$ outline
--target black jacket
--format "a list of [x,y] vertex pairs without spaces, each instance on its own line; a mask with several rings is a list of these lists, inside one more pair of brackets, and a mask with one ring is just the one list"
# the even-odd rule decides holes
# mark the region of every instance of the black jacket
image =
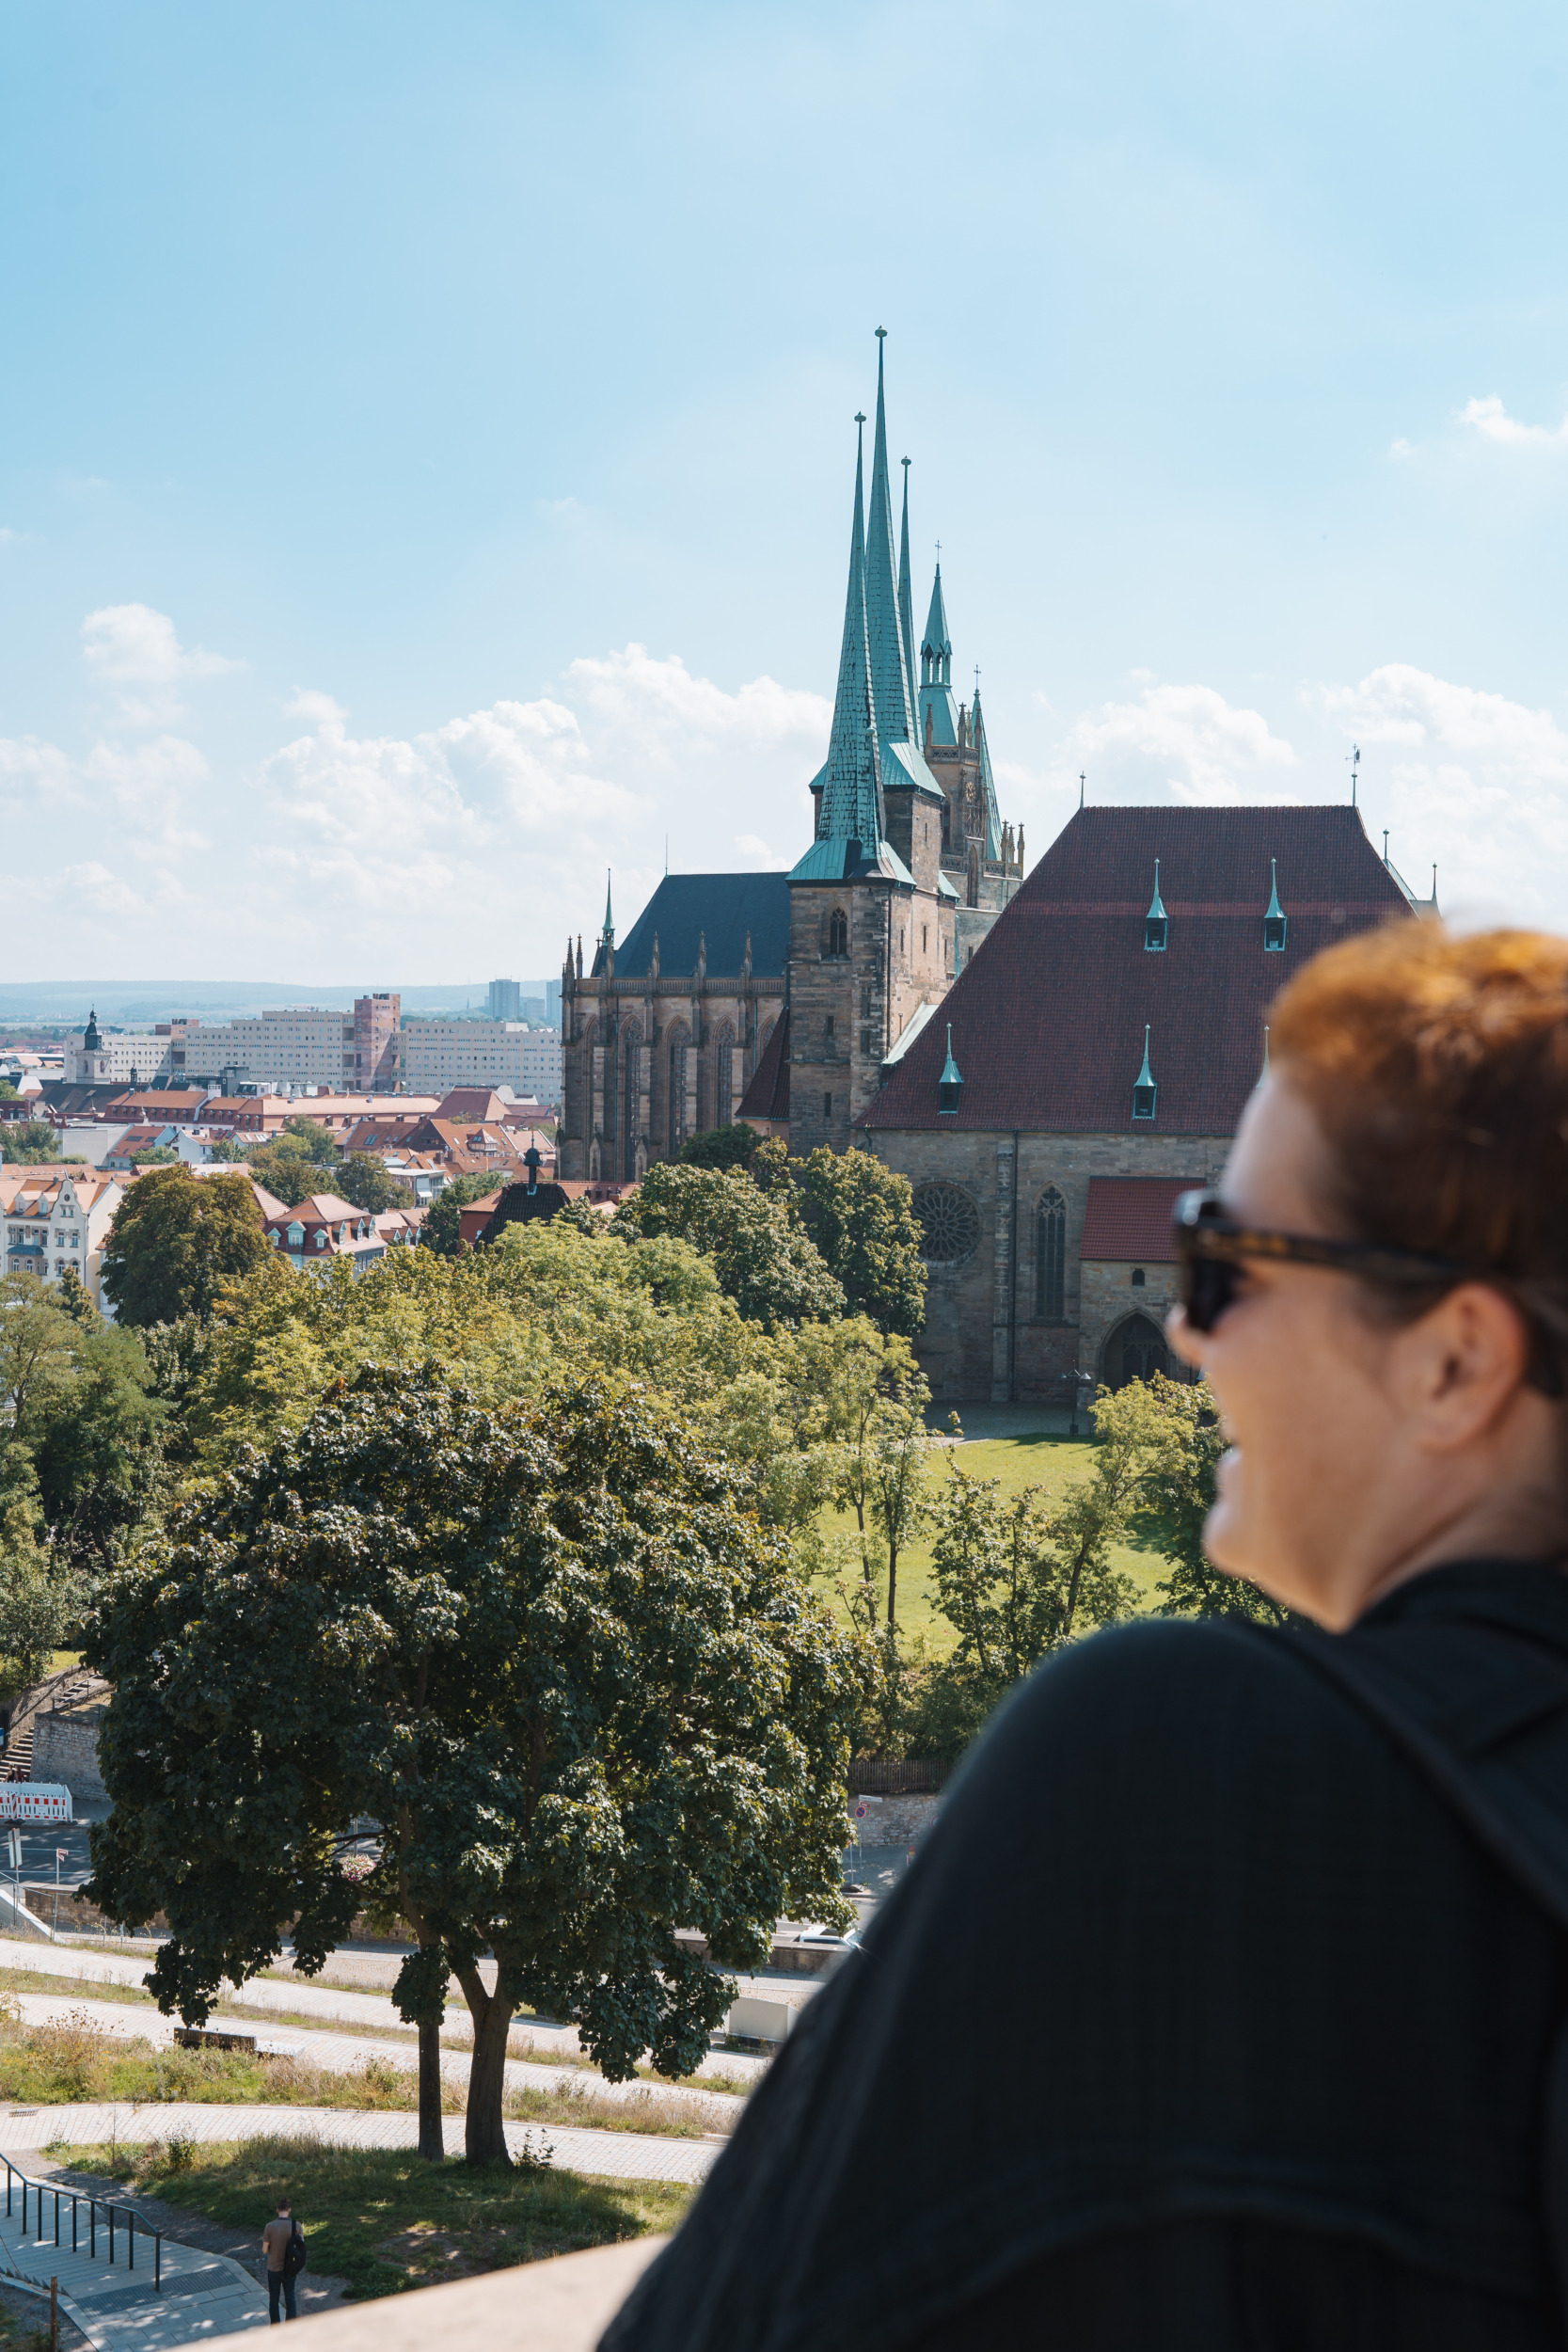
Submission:
[[[1565,2002],[1560,1939],[1377,1725],[1305,1662],[1292,1637],[1233,1624],[1143,1621],[1060,1653],[1005,1708],[961,1775],[918,1864],[768,2074],[686,2224],[604,2338],[606,2352],[998,2352],[1024,2344],[1069,2352],[1542,2352],[1563,2345],[1537,2208],[1541,2077]],[[1350,1634],[1418,1642],[1441,1623],[1459,1650],[1490,1624],[1568,1666],[1568,1581],[1549,1565],[1479,1562],[1433,1570],[1390,1596]],[[1568,1824],[1568,1719],[1543,1769]]]

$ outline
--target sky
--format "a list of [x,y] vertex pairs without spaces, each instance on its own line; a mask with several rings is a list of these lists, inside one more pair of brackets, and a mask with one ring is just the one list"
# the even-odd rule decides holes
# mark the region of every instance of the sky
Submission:
[[274,0],[264,8],[0,6],[0,981],[105,976],[384,986],[558,971],[568,933],[597,934],[609,868],[624,932],[661,871],[788,866],[810,839],[809,779],[824,758],[843,610],[857,409],[874,405],[877,326],[886,326],[890,437],[910,459],[918,626],[939,537],[958,681],[980,677],[1002,805],[1037,858],[1085,790],[1097,801],[1342,800],[1355,744],[1368,832],[1462,919],[1568,922],[1568,17],[1546,6],[1040,5],[619,6]]

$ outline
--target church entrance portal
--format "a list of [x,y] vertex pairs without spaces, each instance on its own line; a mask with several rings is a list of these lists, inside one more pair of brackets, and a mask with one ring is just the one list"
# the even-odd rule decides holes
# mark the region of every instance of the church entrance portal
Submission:
[[1170,1367],[1167,1347],[1159,1328],[1145,1315],[1133,1315],[1113,1331],[1106,1343],[1103,1360],[1103,1383],[1115,1391],[1135,1379],[1148,1380],[1155,1373],[1168,1374]]

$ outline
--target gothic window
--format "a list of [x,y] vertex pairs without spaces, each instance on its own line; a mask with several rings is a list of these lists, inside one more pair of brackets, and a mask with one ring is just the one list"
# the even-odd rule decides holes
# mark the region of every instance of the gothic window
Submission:
[[1169,1359],[1164,1338],[1156,1325],[1142,1313],[1133,1315],[1112,1333],[1106,1344],[1103,1370],[1104,1384],[1117,1391],[1134,1380],[1148,1380],[1157,1374],[1168,1373]]
[[623,1128],[625,1174],[628,1180],[634,1175],[636,1152],[641,1130],[641,1094],[642,1075],[641,1031],[636,1025],[629,1024],[623,1035],[622,1057],[625,1106]]
[[978,907],[979,896],[979,851],[976,844],[972,843],[970,847],[967,880],[967,905],[973,909]]
[[1063,1321],[1065,1313],[1065,1244],[1067,1215],[1065,1200],[1055,1187],[1049,1188],[1040,1200],[1037,1220],[1036,1286],[1036,1314],[1048,1321]]
[[720,1128],[733,1122],[733,1062],[734,1034],[727,1023],[719,1030],[714,1048],[714,1125]]
[[980,1242],[979,1214],[971,1195],[957,1185],[942,1182],[920,1184],[913,1193],[912,1207],[923,1234],[922,1256],[928,1264],[955,1264],[970,1255]]
[[605,1142],[607,1165],[613,1166],[612,1147],[616,1130],[617,1057],[613,1027],[607,1028],[608,1041],[604,1048],[603,1062],[600,1132]]
[[823,1119],[830,1121],[832,1116],[833,1097],[832,1091],[825,1091],[823,1097]]
[[834,909],[830,918],[828,954],[833,957],[847,956],[848,952],[848,929],[847,916],[843,909]]
[[824,1019],[824,1042],[831,1047],[835,1040],[835,1015],[828,1012]]
[[668,1095],[668,1151],[672,1159],[677,1155],[687,1135],[686,1117],[689,1034],[684,1023],[672,1029],[668,1061],[669,1079]]
[[944,799],[942,818],[942,849],[944,853],[950,849],[951,825],[951,812],[950,803]]

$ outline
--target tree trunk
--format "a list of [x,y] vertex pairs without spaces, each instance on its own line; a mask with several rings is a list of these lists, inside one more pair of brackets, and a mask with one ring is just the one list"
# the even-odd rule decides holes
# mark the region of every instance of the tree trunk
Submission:
[[889,1549],[887,1622],[890,1629],[894,1626],[895,1617],[895,1599],[898,1547],[895,1539],[890,1539]]
[[516,2003],[507,1996],[499,1972],[496,1994],[486,1994],[477,1965],[459,1973],[459,1980],[473,2021],[474,2046],[471,2060],[465,2131],[465,2156],[469,2165],[511,2164],[503,2128],[504,2069],[509,2030]]
[[419,2024],[419,2153],[421,2158],[438,2162],[445,2159],[440,2058],[439,2024],[432,2019]]

